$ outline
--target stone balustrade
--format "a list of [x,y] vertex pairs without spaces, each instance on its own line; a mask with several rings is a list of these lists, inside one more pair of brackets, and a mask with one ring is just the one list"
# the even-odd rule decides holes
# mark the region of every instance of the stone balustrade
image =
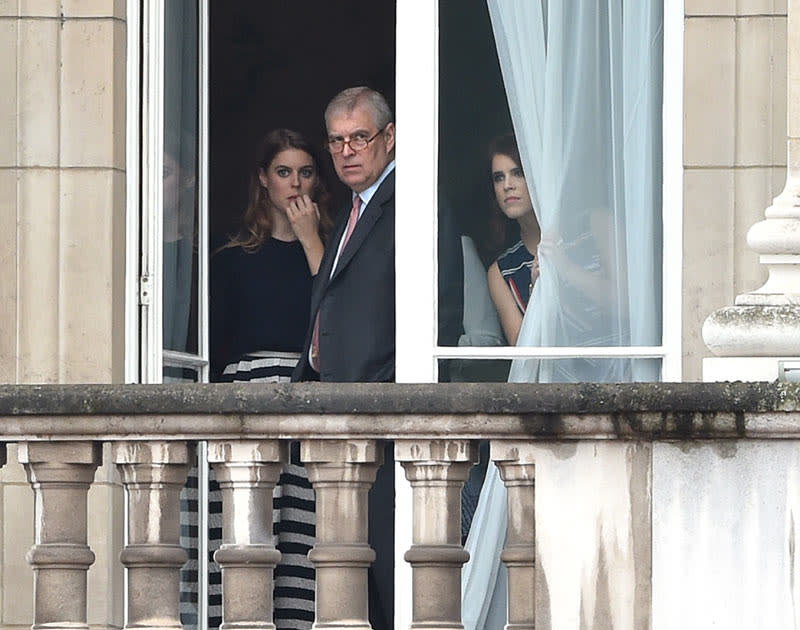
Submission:
[[[309,555],[317,570],[317,628],[368,629],[367,570],[375,555],[367,541],[367,494],[381,463],[382,441],[394,440],[395,459],[402,464],[413,491],[413,515],[409,515],[413,541],[404,558],[412,567],[413,628],[461,628],[461,568],[469,556],[461,545],[461,489],[477,456],[477,440],[490,440],[492,457],[507,489],[508,527],[502,559],[508,569],[508,629],[533,629],[541,595],[537,590],[535,470],[542,445],[592,443],[651,444],[656,442],[693,444],[762,440],[800,440],[800,386],[788,384],[734,384],[568,385],[330,385],[0,386],[0,443],[14,443],[35,495],[34,544],[27,557],[35,577],[33,628],[87,628],[87,573],[95,558],[87,543],[87,496],[96,468],[102,464],[102,443],[108,443],[127,495],[127,543],[119,559],[127,570],[127,627],[132,628],[179,628],[179,572],[187,557],[179,542],[179,498],[198,440],[208,440],[208,462],[214,467],[223,497],[222,547],[214,555],[222,570],[224,611],[223,628],[272,629],[272,570],[280,558],[271,538],[272,495],[291,440],[298,440],[317,498],[317,544]],[[638,603],[643,591],[638,582],[631,587]],[[625,451],[629,469],[635,456]],[[554,628],[556,611],[548,607]]]

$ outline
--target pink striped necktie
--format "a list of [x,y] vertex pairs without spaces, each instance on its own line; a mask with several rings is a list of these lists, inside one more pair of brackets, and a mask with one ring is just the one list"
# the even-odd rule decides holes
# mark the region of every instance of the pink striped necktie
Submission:
[[[349,215],[348,223],[346,229],[339,254],[334,264],[338,264],[338,259],[343,252],[355,228],[359,218],[362,201],[359,195],[356,195],[353,200],[353,205]],[[311,352],[311,366],[315,371],[320,372],[319,348],[319,334],[320,316],[318,311],[316,315],[314,327],[312,335]]]

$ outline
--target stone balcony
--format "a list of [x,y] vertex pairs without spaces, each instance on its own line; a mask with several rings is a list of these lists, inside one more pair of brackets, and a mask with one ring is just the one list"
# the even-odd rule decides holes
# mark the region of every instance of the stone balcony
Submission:
[[[272,494],[290,440],[297,440],[317,494],[317,546],[310,555],[317,568],[317,625],[326,628],[368,628],[366,573],[373,554],[367,543],[367,491],[381,462],[381,441],[390,441],[412,487],[414,516],[397,509],[397,529],[412,532],[405,559],[411,566],[412,628],[458,628],[461,621],[461,569],[466,557],[460,541],[460,490],[476,457],[478,440],[487,440],[507,490],[508,530],[502,559],[508,567],[510,628],[632,628],[703,627],[735,617],[727,627],[753,627],[748,616],[755,606],[766,627],[797,627],[794,541],[800,520],[800,386],[788,384],[710,384],[540,385],[170,385],[0,386],[0,439],[4,464],[7,444],[13,443],[33,491],[33,545],[26,555],[34,576],[32,619],[35,628],[87,628],[87,575],[95,559],[88,537],[87,497],[99,465],[115,466],[127,495],[127,542],[118,559],[128,572],[127,628],[179,628],[178,580],[187,552],[179,545],[179,496],[198,440],[208,441],[208,457],[223,491],[223,545],[216,557],[222,568],[226,627],[271,629],[272,568],[279,556],[262,524],[271,522]],[[685,596],[680,607],[669,605],[697,580],[708,582],[702,597]],[[4,497],[4,528],[15,509]],[[3,589],[9,589],[9,567],[4,567]],[[741,580],[742,598],[729,581]],[[765,590],[746,595],[755,583]],[[121,532],[102,532],[107,539]]]

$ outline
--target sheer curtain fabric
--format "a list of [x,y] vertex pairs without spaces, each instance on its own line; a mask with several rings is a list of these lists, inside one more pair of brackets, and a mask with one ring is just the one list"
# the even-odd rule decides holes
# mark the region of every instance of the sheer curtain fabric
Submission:
[[[661,0],[599,0],[585,3],[568,0],[487,0],[510,110],[529,189],[542,232],[539,278],[534,287],[518,341],[519,346],[616,346],[659,345],[661,341],[661,134],[663,10]],[[466,629],[502,628],[505,623],[505,572],[498,561],[505,537],[506,503],[504,486],[493,466],[488,471],[466,547],[472,557],[463,573],[463,616]],[[509,380],[519,382],[614,382],[659,379],[659,360],[563,358],[514,360]]]

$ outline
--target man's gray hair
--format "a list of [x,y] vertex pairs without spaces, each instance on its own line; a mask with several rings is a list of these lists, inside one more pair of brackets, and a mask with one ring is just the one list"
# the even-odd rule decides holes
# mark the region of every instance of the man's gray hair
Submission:
[[378,129],[382,129],[393,120],[393,114],[386,100],[379,92],[364,86],[346,88],[336,95],[330,102],[325,111],[325,118],[326,128],[329,128],[330,119],[332,115],[340,113],[351,114],[358,106],[364,106],[369,110]]

